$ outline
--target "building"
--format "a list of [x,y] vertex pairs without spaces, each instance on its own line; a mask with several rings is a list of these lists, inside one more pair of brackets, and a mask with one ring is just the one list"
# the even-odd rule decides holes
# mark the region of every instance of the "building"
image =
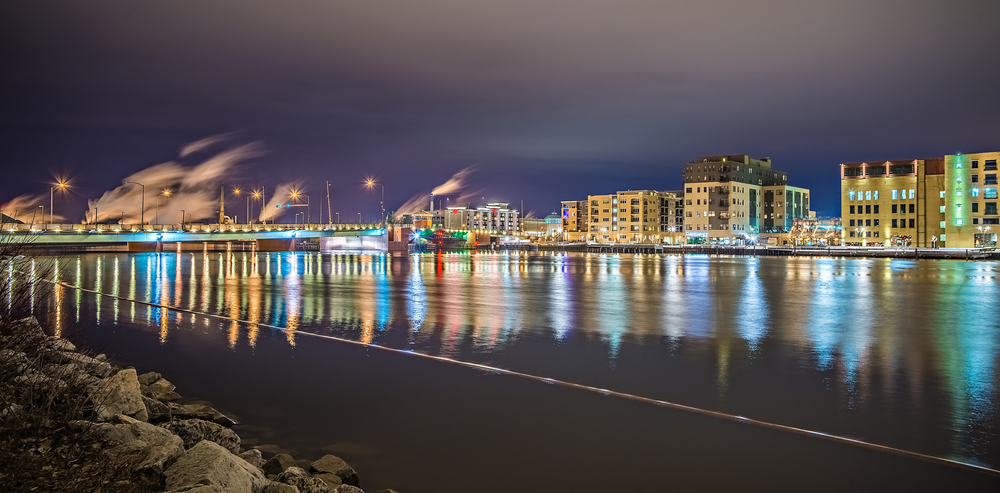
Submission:
[[940,235],[943,246],[963,248],[995,248],[1000,227],[1000,216],[998,216],[998,170],[997,161],[1000,156],[1000,151],[987,153],[946,155],[943,159],[944,182],[938,193],[940,197],[941,223],[945,232]]
[[561,239],[563,228],[563,221],[559,213],[553,213],[548,215],[544,218],[522,218],[522,225],[523,233],[528,236],[542,239],[557,240]]
[[795,219],[809,217],[809,189],[787,186],[787,173],[772,169],[770,158],[752,158],[746,155],[720,155],[702,157],[686,164],[684,172],[684,235],[693,243],[743,244],[764,239],[758,236],[772,236],[784,244]]
[[587,200],[575,201],[577,200],[561,201],[561,212],[563,239],[565,241],[581,241],[586,240],[588,228],[589,207]]
[[683,191],[672,191],[670,192],[660,192],[660,230],[665,238],[670,238],[670,243],[674,243],[673,238],[679,236],[683,236],[684,228],[684,206]]
[[462,206],[451,207],[441,211],[443,229],[478,231],[500,234],[516,234],[520,232],[519,211],[509,208],[509,203],[493,202],[479,207],[473,208]]
[[842,226],[840,218],[820,219],[813,217],[808,218],[794,219],[792,228],[788,236],[791,243],[795,245],[818,246],[835,246],[841,244],[842,236]]
[[940,158],[848,163],[841,164],[841,197],[842,237],[844,245],[875,246],[904,246],[931,247],[936,240],[941,247],[946,237],[945,204],[945,159]]
[[661,192],[653,190],[629,190],[605,195],[593,195],[588,197],[589,209],[589,225],[586,240],[591,242],[606,243],[644,243],[673,242],[675,237],[676,215],[680,199],[674,192]]

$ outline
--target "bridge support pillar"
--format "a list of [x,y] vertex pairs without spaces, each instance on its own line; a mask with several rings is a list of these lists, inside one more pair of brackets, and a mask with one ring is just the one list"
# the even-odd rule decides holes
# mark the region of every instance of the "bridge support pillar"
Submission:
[[127,246],[128,252],[153,252],[162,251],[162,242],[127,242]]

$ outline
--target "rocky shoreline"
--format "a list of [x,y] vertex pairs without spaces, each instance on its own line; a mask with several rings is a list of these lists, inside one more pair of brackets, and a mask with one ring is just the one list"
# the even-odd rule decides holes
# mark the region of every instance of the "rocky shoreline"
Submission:
[[252,493],[363,493],[357,471],[337,456],[325,455],[304,468],[288,454],[277,454],[266,460],[259,449],[242,449],[240,436],[231,428],[236,422],[205,404],[181,404],[174,385],[157,373],[138,374],[134,368],[117,368],[103,354],[92,357],[78,351],[68,340],[47,336],[34,317],[12,322],[0,336],[0,483],[11,491],[77,491],[201,493],[245,492]]

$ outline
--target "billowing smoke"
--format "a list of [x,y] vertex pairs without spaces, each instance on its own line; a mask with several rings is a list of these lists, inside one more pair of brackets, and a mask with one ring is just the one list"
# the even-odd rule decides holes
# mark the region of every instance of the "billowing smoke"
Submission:
[[[297,203],[292,197],[292,192],[301,188],[299,183],[286,183],[278,185],[275,189],[273,196],[270,197],[267,203],[261,211],[258,217],[258,221],[265,221],[274,222],[276,217],[288,210],[277,206],[292,203]],[[303,212],[299,210],[295,212]]]
[[[470,166],[456,173],[448,180],[445,183],[434,188],[430,193],[436,196],[441,196],[458,193],[462,192],[465,186],[465,181],[474,169],[475,166]],[[421,193],[411,198],[398,209],[396,213],[397,217],[406,214],[416,213],[426,209],[429,204],[429,193]]]
[[[142,215],[146,223],[157,224],[180,223],[183,210],[187,221],[196,221],[213,218],[217,221],[217,216],[220,182],[223,175],[241,161],[260,154],[263,149],[256,142],[225,150],[194,166],[178,162],[168,162],[152,166],[125,178],[120,186],[103,194],[99,200],[90,200],[86,217],[88,222],[111,222],[138,223]],[[181,152],[181,158],[203,151],[223,140],[222,136],[205,139],[185,146]],[[143,188],[129,181],[144,185],[145,197],[143,193]],[[165,195],[164,190],[169,190],[169,196]],[[140,211],[144,201],[144,211]]]
[[57,213],[50,217],[50,202],[48,193],[34,195],[28,194],[16,197],[7,203],[2,205],[2,213],[11,218],[29,224],[33,222],[37,224],[48,223],[60,223],[64,220],[63,216]]

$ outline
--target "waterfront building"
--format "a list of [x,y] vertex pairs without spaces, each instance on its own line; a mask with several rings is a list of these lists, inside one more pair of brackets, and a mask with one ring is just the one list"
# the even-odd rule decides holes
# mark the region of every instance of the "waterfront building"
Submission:
[[[611,194],[589,196],[589,227],[586,237],[587,241],[602,243],[641,243],[672,242],[675,235],[670,230],[671,220],[676,216],[677,202],[681,199],[671,192],[661,192],[653,190],[627,190]],[[664,230],[663,217],[667,218],[667,230]]]
[[784,243],[795,219],[810,217],[809,190],[787,185],[787,173],[773,169],[770,158],[752,158],[747,155],[718,155],[702,157],[686,164],[684,172],[684,234],[693,243],[743,244],[753,241]]
[[559,213],[553,213],[548,215],[544,218],[523,218],[522,223],[523,233],[528,236],[542,239],[555,240],[560,239],[563,231],[563,221]]
[[665,240],[670,243],[675,243],[676,237],[682,237],[684,230],[684,207],[683,190],[677,191],[660,192],[660,230]]
[[841,218],[830,218],[822,219],[814,217],[794,219],[792,228],[788,236],[792,244],[796,245],[819,246],[835,246],[841,244],[842,230]]
[[966,248],[996,247],[998,230],[1000,230],[1000,217],[998,213],[998,167],[997,162],[1000,157],[1000,151],[986,153],[946,155],[943,160],[944,176],[943,186],[938,191],[940,198],[941,221],[945,231],[942,235],[944,246]]
[[464,206],[450,207],[441,211],[442,219],[442,224],[445,229],[459,230],[478,231],[501,234],[516,234],[520,232],[519,211],[509,208],[509,203],[497,202],[492,202],[485,205],[473,208]]
[[561,212],[563,241],[582,241],[586,239],[588,228],[589,207],[586,200],[561,201]]

